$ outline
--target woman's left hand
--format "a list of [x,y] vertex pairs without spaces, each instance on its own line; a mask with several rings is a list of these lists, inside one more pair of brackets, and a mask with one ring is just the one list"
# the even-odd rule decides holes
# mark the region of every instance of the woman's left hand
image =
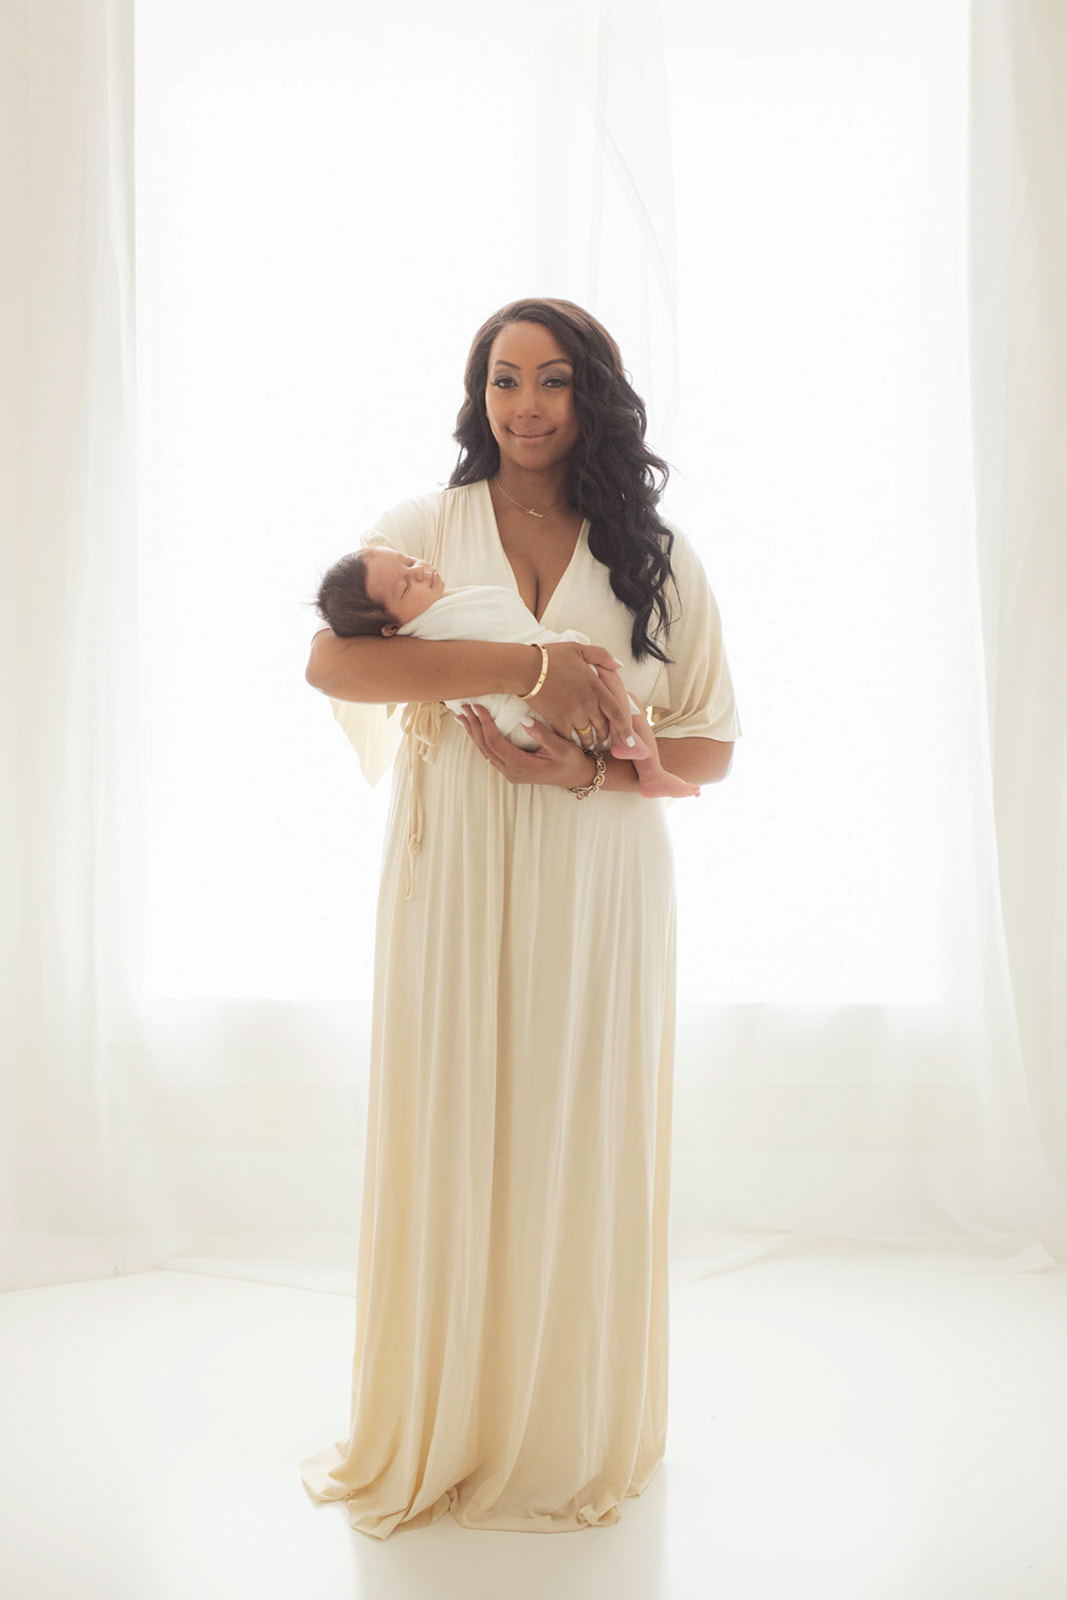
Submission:
[[578,787],[591,783],[597,769],[592,757],[571,739],[561,737],[540,722],[534,721],[524,729],[542,746],[537,752],[521,749],[499,732],[492,718],[483,706],[465,704],[465,715],[456,718],[485,758],[511,783],[527,783],[566,787]]

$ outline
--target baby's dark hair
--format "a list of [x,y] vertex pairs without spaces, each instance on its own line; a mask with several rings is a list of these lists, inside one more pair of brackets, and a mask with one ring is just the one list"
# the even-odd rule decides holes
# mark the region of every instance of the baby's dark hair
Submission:
[[366,562],[363,552],[353,552],[339,559],[323,576],[315,603],[317,610],[336,635],[343,637],[380,634],[385,625],[399,626],[397,618],[366,594]]

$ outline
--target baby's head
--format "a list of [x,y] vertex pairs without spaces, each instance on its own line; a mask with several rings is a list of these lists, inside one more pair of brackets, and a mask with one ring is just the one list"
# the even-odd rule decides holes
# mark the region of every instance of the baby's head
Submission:
[[337,635],[344,637],[381,634],[387,637],[394,635],[402,625],[414,620],[445,593],[445,584],[433,566],[385,546],[375,545],[343,557],[324,574],[315,604],[320,614]]

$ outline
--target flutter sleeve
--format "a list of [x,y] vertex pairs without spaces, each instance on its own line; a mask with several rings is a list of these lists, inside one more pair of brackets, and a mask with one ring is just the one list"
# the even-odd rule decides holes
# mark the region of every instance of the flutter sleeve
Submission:
[[[401,717],[402,707],[396,704],[364,703],[327,697],[335,718],[357,754],[364,777],[374,787],[392,764],[402,739]],[[429,559],[437,531],[442,495],[435,493],[401,502],[383,514],[374,526],[363,534],[356,547],[362,549],[377,544],[383,544],[418,559]],[[321,620],[315,632],[321,631]]]
[[672,528],[675,538],[671,553],[674,582],[668,588],[671,604],[671,628],[665,651],[674,659],[661,667],[649,697],[650,719],[657,737],[703,737],[730,743],[741,736],[741,725],[716,600],[697,554],[682,534]]

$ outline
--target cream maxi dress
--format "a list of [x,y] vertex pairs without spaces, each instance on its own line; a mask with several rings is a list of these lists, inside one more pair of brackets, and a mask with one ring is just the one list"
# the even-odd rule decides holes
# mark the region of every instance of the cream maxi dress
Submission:
[[[449,1514],[466,1528],[552,1532],[616,1523],[624,1499],[642,1492],[664,1457],[668,1404],[668,1253],[675,947],[672,861],[662,802],[606,791],[579,802],[564,788],[507,783],[450,716],[420,713],[397,757],[379,900],[366,1155],[357,1272],[356,1329],[349,1435],[300,1463],[304,1485],[316,1500],[345,1500],[352,1527],[380,1539]],[[677,535],[670,666],[630,656],[631,613],[612,595],[607,569],[589,553],[587,524],[541,619],[546,628],[581,631],[624,661],[623,680],[664,737],[738,738],[740,729],[716,603],[695,552]],[[407,500],[387,513],[368,537],[438,565],[448,585],[517,584],[499,538],[487,481]],[[398,746],[399,709],[332,703],[373,782]]]

